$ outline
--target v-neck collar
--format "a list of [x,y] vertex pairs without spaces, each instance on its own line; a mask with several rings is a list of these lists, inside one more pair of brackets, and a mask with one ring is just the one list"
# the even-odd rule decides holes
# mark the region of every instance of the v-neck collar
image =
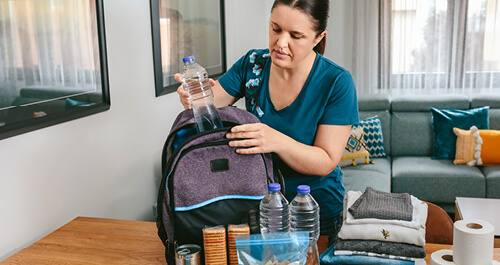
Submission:
[[316,57],[312,67],[305,82],[298,95],[291,104],[279,110],[276,109],[274,104],[272,101],[270,94],[270,88],[269,84],[270,76],[270,70],[272,62],[272,60],[269,60],[269,62],[266,66],[266,67],[265,71],[269,73],[268,76],[265,81],[267,90],[267,91],[264,92],[267,93],[266,98],[266,99],[272,108],[273,111],[279,114],[285,113],[286,112],[295,107],[296,104],[297,106],[304,96],[305,92],[307,88],[313,73],[318,63],[320,54],[316,53]]

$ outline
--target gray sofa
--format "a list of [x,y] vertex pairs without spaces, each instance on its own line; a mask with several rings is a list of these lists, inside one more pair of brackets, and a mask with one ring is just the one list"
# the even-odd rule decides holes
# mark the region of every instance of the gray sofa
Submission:
[[450,213],[454,213],[454,203],[456,197],[500,198],[500,166],[481,166],[455,165],[452,160],[437,160],[431,159],[433,152],[433,136],[432,115],[430,111],[430,107],[441,109],[467,109],[490,106],[488,114],[490,129],[500,130],[500,96],[478,96],[470,98],[462,95],[430,96],[408,96],[390,97],[386,95],[372,95],[366,96],[360,95],[358,99],[360,114],[360,120],[377,115],[381,121],[385,152],[388,154],[387,158],[373,158],[374,164],[366,164],[343,167],[344,176],[343,182],[347,190],[355,190],[364,191],[367,186],[383,191],[399,193],[407,192],[423,200],[437,204]]

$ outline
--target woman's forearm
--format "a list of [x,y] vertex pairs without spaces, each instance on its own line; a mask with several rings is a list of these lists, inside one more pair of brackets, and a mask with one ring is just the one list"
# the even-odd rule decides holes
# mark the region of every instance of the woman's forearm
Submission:
[[346,146],[347,139],[349,138],[351,125],[319,125],[314,142],[312,146],[300,143],[287,136],[283,137],[284,144],[281,144],[275,152],[285,163],[297,172],[308,175],[312,175],[325,176],[335,169],[339,162]]
[[275,152],[289,167],[298,172],[307,175],[325,176],[334,170],[340,160],[341,154],[330,156],[327,151],[320,147],[306,145],[298,142],[286,136],[289,139]]

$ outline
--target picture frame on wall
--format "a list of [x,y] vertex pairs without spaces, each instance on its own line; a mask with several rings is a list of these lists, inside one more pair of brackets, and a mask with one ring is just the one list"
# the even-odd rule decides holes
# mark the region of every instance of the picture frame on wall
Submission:
[[3,139],[83,117],[111,109],[110,101],[103,6],[103,0],[78,0],[72,1],[34,0],[11,1],[8,8],[0,8],[3,11],[0,16],[0,39],[5,40],[0,43],[0,139]]
[[224,5],[224,0],[150,0],[151,18],[155,87],[156,97],[176,91],[180,84],[174,79],[174,74],[183,72],[183,64],[182,59],[189,56],[194,56],[196,61],[207,70],[210,78],[216,78],[226,72]]

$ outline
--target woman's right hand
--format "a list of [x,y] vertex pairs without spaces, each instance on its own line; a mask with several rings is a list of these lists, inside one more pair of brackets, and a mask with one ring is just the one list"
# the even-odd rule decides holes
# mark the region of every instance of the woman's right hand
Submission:
[[[191,108],[190,93],[184,90],[183,86],[181,85],[180,85],[177,90],[177,92],[179,96],[181,104],[183,105],[185,109],[189,109]],[[174,79],[180,83],[182,83],[182,76],[179,72],[174,75]],[[209,80],[211,87],[214,87],[216,83],[213,79],[210,78]]]

